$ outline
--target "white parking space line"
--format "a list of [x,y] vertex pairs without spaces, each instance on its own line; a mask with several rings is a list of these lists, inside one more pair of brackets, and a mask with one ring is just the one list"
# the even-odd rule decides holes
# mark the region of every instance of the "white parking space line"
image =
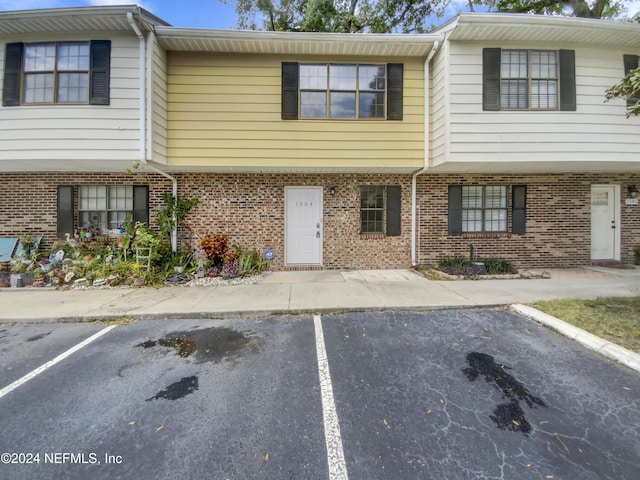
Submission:
[[44,364],[1,390],[0,391],[0,398],[1,398],[46,370],[68,357],[82,348],[96,340],[116,327],[116,325],[111,325],[99,331],[90,337],[59,355],[52,360]]
[[314,315],[314,322],[319,375],[320,382],[327,455],[329,471],[329,480],[348,480],[348,475],[344,455],[340,430],[335,404],[329,368],[325,346],[321,318],[319,315]]

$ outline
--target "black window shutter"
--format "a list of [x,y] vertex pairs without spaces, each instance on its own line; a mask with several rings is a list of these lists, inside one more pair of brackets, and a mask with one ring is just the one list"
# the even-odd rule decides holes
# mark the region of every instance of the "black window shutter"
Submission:
[[299,74],[299,64],[295,62],[282,62],[282,90],[281,101],[282,105],[281,110],[281,119],[298,119],[298,96]]
[[57,188],[57,237],[61,239],[64,238],[67,233],[73,238],[75,228],[74,215],[74,187],[71,185],[59,185]]
[[111,47],[111,41],[107,40],[96,40],[90,42],[90,86],[89,103],[93,105],[109,105],[110,101],[110,69]]
[[[639,64],[639,56],[635,55],[631,55],[625,54],[623,56],[624,68],[624,72],[625,76],[632,70],[638,68]],[[636,100],[634,99],[627,99],[627,106],[631,106],[631,105],[635,104]]]
[[575,50],[559,50],[559,70],[560,92],[560,110],[565,111],[576,111],[576,86],[575,63]]
[[450,185],[448,189],[448,234],[453,235],[462,234],[462,185]]
[[403,64],[387,64],[387,120],[403,120]]
[[18,106],[20,103],[20,84],[23,49],[23,43],[10,43],[6,45],[4,73],[3,96],[3,106]]
[[490,111],[496,111],[500,110],[500,78],[501,52],[501,48],[484,48],[483,51],[483,110]]
[[401,233],[401,186],[387,186],[386,225],[386,236],[399,236]]
[[140,222],[149,225],[149,187],[146,185],[133,185],[133,223]]
[[526,197],[527,189],[526,185],[514,185],[512,188],[512,233],[515,234],[522,235],[526,233]]

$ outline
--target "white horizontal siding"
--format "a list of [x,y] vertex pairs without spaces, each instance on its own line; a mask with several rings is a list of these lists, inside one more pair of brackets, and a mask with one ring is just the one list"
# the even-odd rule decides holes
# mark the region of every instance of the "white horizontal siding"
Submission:
[[430,68],[430,73],[431,77],[430,86],[431,105],[429,122],[430,133],[430,159],[435,158],[441,158],[446,155],[447,113],[447,91],[446,63],[448,48],[448,43],[445,43],[433,58]]
[[0,170],[9,169],[9,162],[17,160],[29,160],[45,169],[57,170],[63,168],[64,161],[85,160],[135,160],[139,158],[139,96],[138,41],[134,34],[129,35],[96,33],[89,36],[70,35],[50,37],[28,37],[6,40],[0,43],[0,82],[4,74],[5,43],[19,41],[27,43],[38,41],[67,41],[101,39],[112,40],[111,50],[110,105],[103,106],[95,105],[26,105],[15,107],[0,107]]
[[[623,77],[623,54],[640,52],[596,48],[572,45],[483,45],[457,42],[450,44],[450,74],[443,80],[449,89],[449,97],[445,110],[449,111],[449,124],[444,123],[445,116],[435,116],[432,128],[434,132],[433,165],[444,167],[450,162],[470,163],[479,162],[514,162],[514,169],[520,169],[523,162],[548,162],[552,157],[555,162],[575,162],[577,171],[582,168],[580,162],[606,161],[611,162],[639,162],[640,137],[637,133],[640,126],[640,118],[625,118],[625,101],[605,102],[605,90]],[[482,47],[553,49],[567,48],[575,50],[577,111],[573,112],[553,111],[514,111],[486,112],[482,110]],[[436,148],[436,132],[450,131],[448,149]]]

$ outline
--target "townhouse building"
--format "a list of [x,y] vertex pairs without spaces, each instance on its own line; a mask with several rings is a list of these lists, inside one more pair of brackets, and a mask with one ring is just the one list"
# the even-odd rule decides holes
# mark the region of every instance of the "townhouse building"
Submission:
[[233,244],[274,250],[273,269],[395,268],[435,262],[444,255],[467,254],[471,244],[480,255],[509,258],[519,267],[578,266],[597,261],[632,262],[632,246],[640,242],[640,208],[634,195],[640,185],[639,118],[625,118],[625,101],[604,102],[604,90],[620,80],[640,54],[640,25],[613,22],[517,15],[463,14],[426,35],[391,35],[226,31],[173,27],[138,6],[73,8],[0,13],[0,61],[3,102],[0,112],[0,181],[3,186],[0,235],[41,234],[45,245],[86,225],[114,231],[127,217],[153,225],[165,193],[200,199],[173,240],[197,246],[197,239],[211,232],[227,234]]

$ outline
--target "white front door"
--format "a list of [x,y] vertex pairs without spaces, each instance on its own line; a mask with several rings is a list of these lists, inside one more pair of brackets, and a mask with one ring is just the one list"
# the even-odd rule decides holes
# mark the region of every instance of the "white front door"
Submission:
[[620,226],[619,187],[614,185],[593,185],[591,191],[591,260],[620,260]]
[[322,187],[285,187],[285,264],[290,265],[322,265]]

